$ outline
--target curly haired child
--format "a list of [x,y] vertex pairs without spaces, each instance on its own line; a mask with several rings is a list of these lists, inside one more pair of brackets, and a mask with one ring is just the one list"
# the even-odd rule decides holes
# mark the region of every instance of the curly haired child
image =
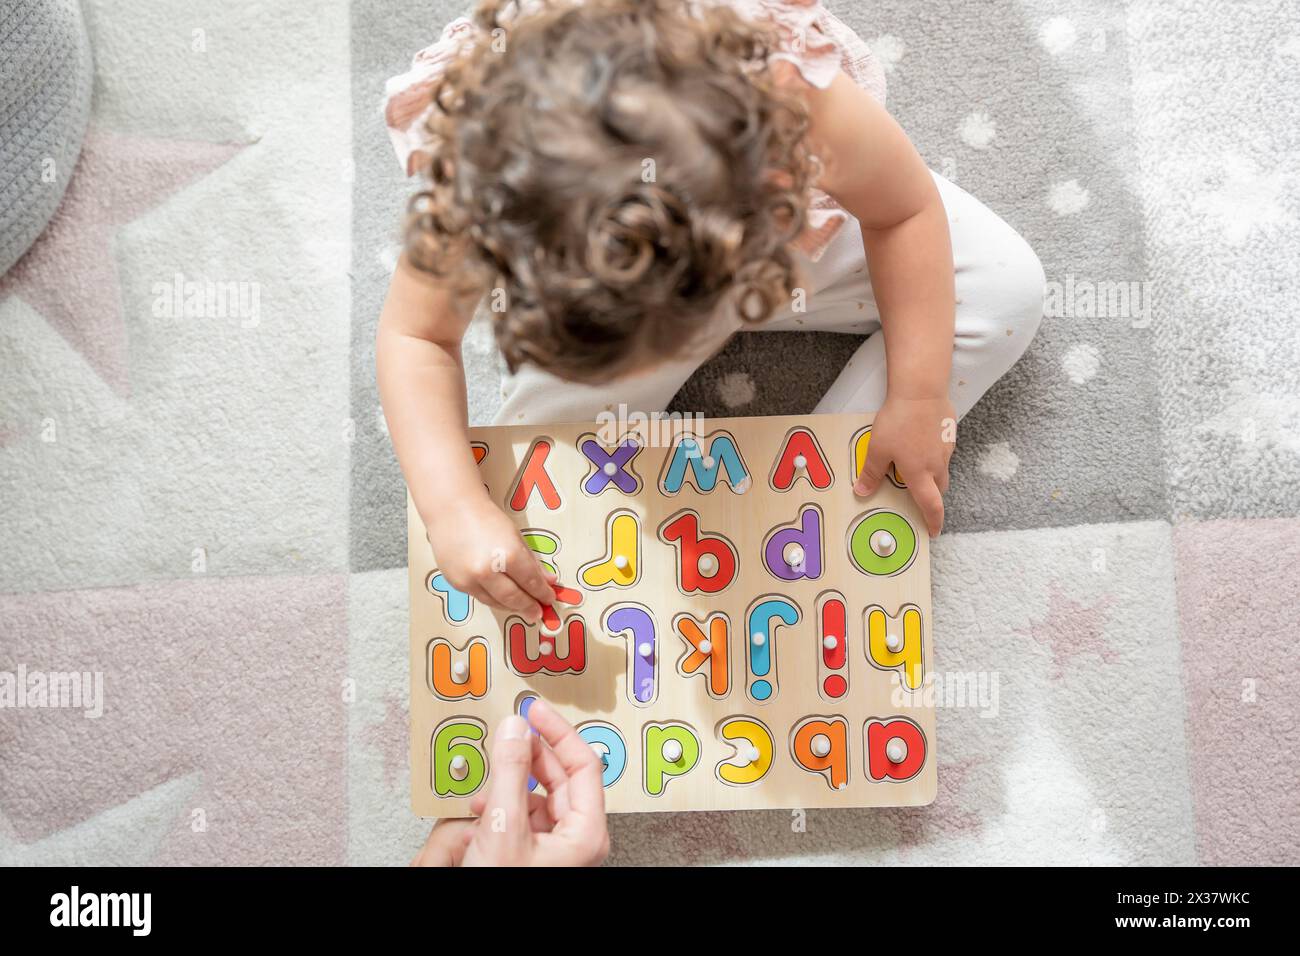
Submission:
[[836,330],[869,335],[815,409],[819,412],[875,411],[869,457],[853,493],[871,494],[892,461],[905,476],[933,536],[941,530],[954,423],[1021,356],[1041,318],[1043,274],[1035,254],[1015,231],[970,195],[930,171],[884,105],[884,76],[863,42],[815,0],[716,2],[677,0],[533,0],[521,3],[484,2],[472,20],[458,19],[388,87],[385,117],[406,172],[424,179],[407,218],[405,245],[380,321],[377,356],[380,390],[396,453],[447,580],[477,599],[535,621],[552,595],[546,575],[509,518],[487,497],[470,448],[461,340],[479,299],[489,296],[494,335],[509,368],[499,423],[586,421],[619,404],[644,412],[662,410],[691,373],[737,331]]

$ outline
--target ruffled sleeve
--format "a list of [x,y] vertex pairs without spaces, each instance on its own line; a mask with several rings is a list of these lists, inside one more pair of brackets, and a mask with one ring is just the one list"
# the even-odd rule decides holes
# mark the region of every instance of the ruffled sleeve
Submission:
[[386,81],[382,111],[389,136],[405,175],[413,175],[428,158],[429,136],[426,122],[432,108],[432,91],[448,65],[459,53],[463,45],[473,38],[478,28],[467,18],[461,17],[448,24],[437,41],[416,54],[408,71]]
[[841,71],[883,104],[886,90],[883,70],[865,42],[825,8],[821,0],[738,0],[732,5],[739,14],[757,22],[766,22],[776,26],[783,39],[782,47],[771,58],[792,64],[807,83],[821,89],[828,88],[837,73]]
[[[858,35],[830,13],[819,0],[737,0],[732,5],[740,15],[756,22],[766,22],[775,26],[783,40],[772,59],[790,63],[807,83],[819,89],[827,89],[840,71],[884,105],[886,92],[884,71],[866,43]],[[792,245],[813,261],[817,261],[851,216],[830,196],[815,188],[811,192],[804,229]]]

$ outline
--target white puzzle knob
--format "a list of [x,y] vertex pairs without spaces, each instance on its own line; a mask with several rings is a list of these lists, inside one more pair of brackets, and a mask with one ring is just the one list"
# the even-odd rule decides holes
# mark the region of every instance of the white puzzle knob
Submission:
[[823,647],[828,650],[833,650],[838,646],[838,641],[836,637],[832,635],[828,635],[823,638]]
[[623,555],[615,555],[613,561],[616,568],[620,570],[625,570],[628,566],[628,558]]
[[888,633],[885,639],[886,648],[892,653],[898,653],[903,648],[903,641],[902,636],[896,633]]
[[539,654],[546,656],[551,654],[553,652],[554,648],[552,643],[548,641],[540,641],[538,647]]
[[787,547],[784,556],[787,564],[793,567],[798,567],[804,564],[805,558],[805,553],[802,547],[796,544],[792,544]]
[[904,741],[898,737],[894,737],[889,740],[886,746],[886,756],[893,764],[898,764],[904,761],[907,755],[907,747]]
[[812,739],[810,743],[811,750],[814,755],[820,757],[825,757],[831,752],[831,743],[829,738],[823,734],[817,734]]
[[705,639],[698,644],[698,650],[703,653],[707,654],[711,653],[712,647],[711,640]]
[[869,539],[869,545],[872,551],[879,557],[889,557],[895,552],[897,545],[896,540],[890,532],[881,529],[873,532]]
[[799,454],[793,459],[793,463],[796,468],[801,469],[806,468],[807,464],[806,456]]
[[740,759],[744,760],[748,764],[752,764],[758,761],[761,755],[757,748],[751,746],[746,748],[742,748],[739,754]]
[[463,682],[468,672],[467,665],[462,661],[457,661],[452,668],[453,675],[458,682]]
[[618,469],[617,465],[613,462],[607,462],[602,466],[603,473],[607,476],[612,477],[617,473]]
[[683,755],[683,750],[682,745],[677,739],[667,739],[662,746],[662,756],[670,763],[675,763],[681,759]]
[[653,652],[653,645],[649,642],[641,642],[638,646],[637,650],[639,655],[644,658],[650,658]]
[[697,563],[700,573],[706,576],[712,576],[718,571],[718,563],[717,559],[714,555],[706,553],[700,556]]
[[754,646],[761,646],[765,644],[766,640],[766,636],[761,632],[756,632],[751,635],[751,641]]
[[466,772],[468,765],[466,758],[461,755],[455,755],[450,762],[450,768],[454,774],[462,774]]
[[715,459],[709,455],[705,455],[701,462],[705,469],[712,469],[715,463]]

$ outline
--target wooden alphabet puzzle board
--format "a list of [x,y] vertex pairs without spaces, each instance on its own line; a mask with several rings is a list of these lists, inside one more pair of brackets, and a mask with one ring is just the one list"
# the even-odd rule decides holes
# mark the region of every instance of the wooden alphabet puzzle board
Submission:
[[625,422],[478,428],[470,430],[482,477],[494,501],[514,517],[530,547],[581,600],[534,627],[456,591],[439,573],[419,515],[409,505],[412,805],[420,816],[467,816],[469,799],[489,778],[492,735],[500,720],[542,696],[568,718],[602,757],[608,811],[924,805],[936,792],[934,712],[924,679],[932,659],[928,537],[900,476],[892,475],[870,499],[856,497],[851,487],[870,440],[870,416],[851,415],[650,421],[634,414]]

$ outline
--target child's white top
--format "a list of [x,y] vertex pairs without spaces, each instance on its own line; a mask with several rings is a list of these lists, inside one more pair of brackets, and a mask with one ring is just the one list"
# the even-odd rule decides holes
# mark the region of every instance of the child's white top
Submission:
[[[775,59],[792,63],[807,83],[824,90],[840,71],[884,104],[886,91],[884,73],[865,42],[824,7],[820,0],[732,0],[727,4],[749,20],[775,24],[783,40]],[[386,81],[383,109],[386,125],[399,160],[408,176],[417,172],[429,141],[426,120],[432,107],[432,91],[448,64],[478,29],[469,18],[461,17],[448,24],[437,41],[416,53],[409,71]],[[795,242],[797,249],[816,262],[850,216],[828,196],[815,188],[810,198],[807,227]],[[706,4],[718,4],[723,0],[696,0]]]

